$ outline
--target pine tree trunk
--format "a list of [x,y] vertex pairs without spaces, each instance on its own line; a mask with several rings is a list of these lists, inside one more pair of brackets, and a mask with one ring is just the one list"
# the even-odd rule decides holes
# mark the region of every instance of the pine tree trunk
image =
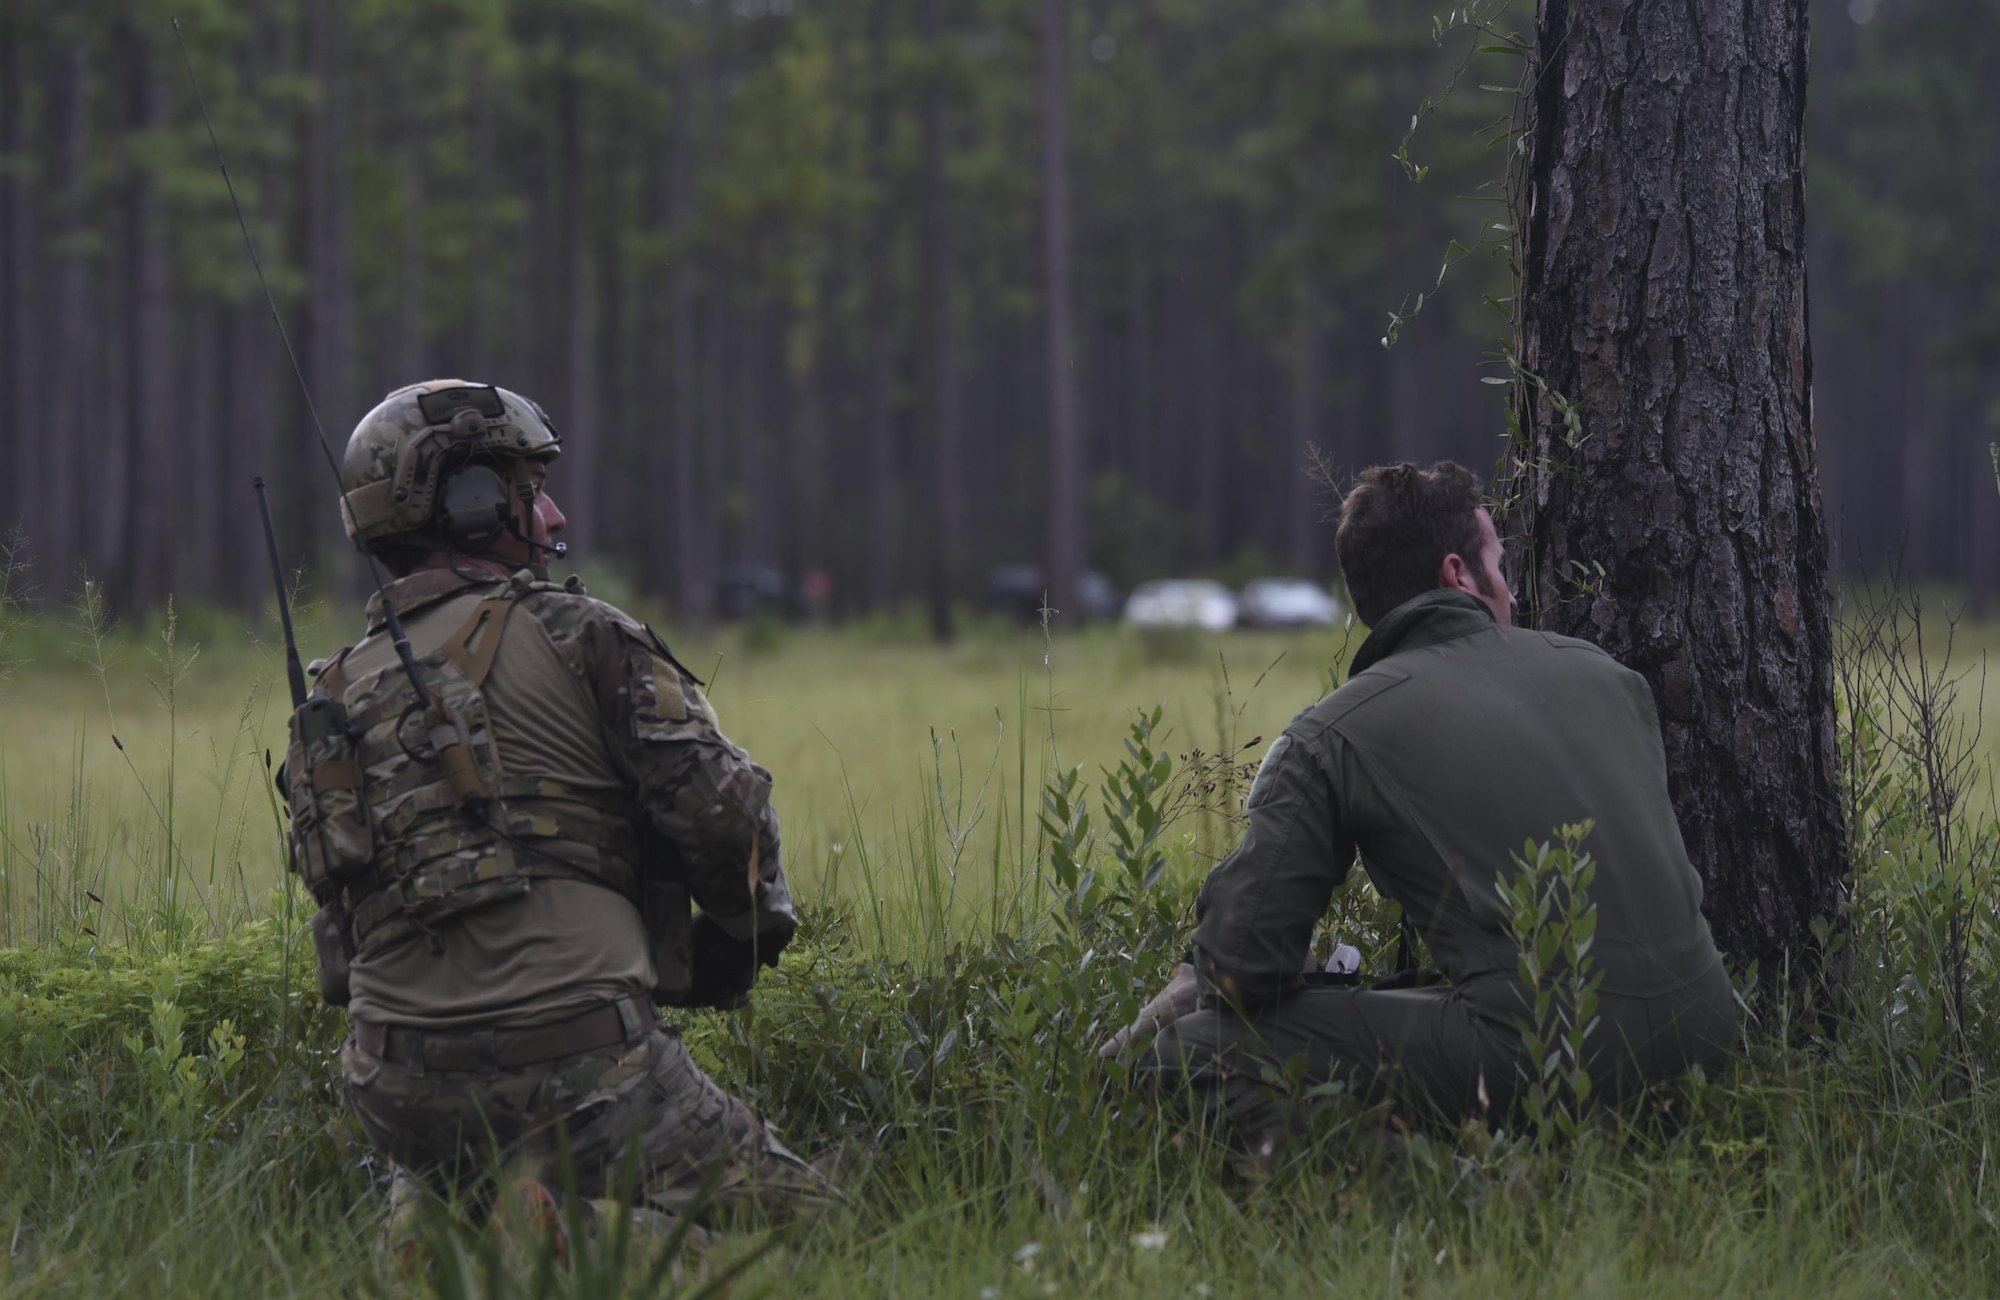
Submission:
[[709,592],[709,607],[716,612],[720,567],[724,554],[722,536],[729,525],[727,501],[730,450],[734,428],[728,383],[730,332],[733,309],[722,275],[703,276],[702,292],[695,334],[697,341],[699,410],[694,426],[700,439],[696,478],[707,506],[706,525],[695,538],[696,563]]
[[100,218],[108,254],[94,266],[93,310],[86,336],[94,342],[92,373],[87,377],[80,443],[85,450],[85,481],[81,494],[88,532],[79,549],[89,564],[90,576],[113,601],[124,601],[130,593],[126,570],[131,522],[129,495],[134,471],[130,433],[131,331],[127,326],[134,314],[135,297],[123,252],[129,244],[130,232],[121,212]]
[[1281,457],[1284,490],[1288,501],[1287,551],[1291,567],[1299,577],[1317,577],[1321,547],[1315,482],[1309,470],[1322,438],[1319,431],[1325,334],[1319,305],[1315,295],[1302,306],[1296,329],[1292,370],[1292,427],[1287,456]]
[[1048,489],[1046,539],[1049,600],[1075,626],[1082,618],[1076,595],[1086,548],[1083,491],[1084,464],[1076,387],[1069,170],[1069,53],[1072,9],[1069,0],[1042,0],[1041,98],[1046,371],[1048,387]]
[[233,465],[229,464],[218,377],[223,311],[206,301],[190,305],[178,318],[186,345],[178,408],[186,413],[181,432],[183,494],[175,498],[185,511],[174,595],[213,604],[223,597],[220,578],[223,561],[223,531],[228,515],[243,504],[235,498]]
[[800,531],[802,521],[796,472],[801,460],[799,404],[789,350],[796,335],[795,307],[789,295],[775,295],[760,311],[760,353],[757,371],[764,394],[767,463],[762,467],[764,500],[763,513],[769,531],[762,546],[767,560],[784,574],[789,589],[795,592],[803,570]]
[[[812,399],[800,405],[811,426],[810,460],[801,466],[802,500],[808,521],[809,569],[819,571],[824,614],[840,618],[852,607],[861,566],[855,562],[852,542],[853,425],[850,402],[854,389],[853,331],[847,330],[848,298],[854,275],[851,250],[857,222],[852,202],[838,204],[815,232],[823,247],[811,324],[815,368],[807,381]],[[830,85],[849,89],[830,96],[827,165],[830,175],[848,175],[855,165],[855,44],[845,23],[832,23],[827,30]]]
[[[246,282],[239,298],[230,304],[223,321],[221,388],[222,428],[227,439],[228,491],[236,493],[237,509],[225,511],[224,589],[240,609],[275,611],[274,579],[265,556],[260,522],[243,500],[252,476],[272,477],[284,464],[273,460],[298,446],[291,429],[280,425],[281,413],[289,409],[278,395],[288,392],[294,382],[260,287]],[[256,164],[254,196],[245,195],[261,254],[268,260],[294,256],[268,233],[282,228],[288,168],[284,161],[267,155]],[[286,68],[290,16],[265,14],[254,23],[236,67],[245,87],[258,86],[260,69]],[[255,101],[262,112],[279,111],[268,96],[259,92]],[[323,491],[331,487],[317,463],[303,467],[319,473]],[[288,561],[295,567],[303,557],[294,552]]]
[[[352,145],[352,78],[348,8],[334,0],[306,0],[303,32],[306,67],[318,90],[306,122],[304,172],[304,213],[308,292],[301,349],[310,391],[336,460],[364,409],[355,396],[353,234],[354,164]],[[338,532],[337,513],[311,418],[301,410],[296,421],[292,456],[295,492],[290,522],[307,556],[344,553],[348,544]],[[331,589],[331,574],[318,576]]]
[[[277,421],[279,384],[291,378],[261,297],[252,297],[230,308],[227,319],[227,340],[224,348],[223,417],[232,449],[232,490],[243,492],[253,474],[269,477],[268,462],[274,447],[288,445],[289,439],[274,443],[272,433]],[[260,526],[238,496],[238,509],[226,512],[229,521],[226,585],[239,604],[251,609],[266,609],[275,601],[274,581],[265,564]],[[295,566],[301,558],[295,551],[284,562]],[[264,194],[276,193],[275,183],[261,188]]]
[[736,342],[730,379],[733,407],[737,417],[736,436],[732,439],[734,494],[739,507],[736,513],[736,543],[730,558],[747,563],[765,563],[769,560],[766,480],[768,419],[760,369],[763,350],[762,311],[746,300],[732,315],[732,332]]
[[403,147],[403,186],[398,274],[396,283],[395,376],[391,382],[398,386],[431,377],[426,355],[424,333],[425,277],[424,216],[427,173],[427,133],[419,107],[412,105],[401,126],[410,133]]
[[925,435],[930,447],[929,513],[931,525],[926,593],[933,638],[948,643],[955,634],[952,606],[960,560],[960,408],[953,297],[956,255],[954,218],[947,166],[948,148],[943,61],[946,54],[942,0],[925,0],[921,21],[927,51],[933,62],[926,80],[922,123],[924,154],[923,253],[927,414]]
[[699,448],[700,426],[697,273],[692,245],[695,216],[695,146],[694,127],[696,58],[683,54],[672,76],[668,168],[668,204],[673,253],[669,274],[671,409],[671,452],[663,498],[671,508],[674,613],[679,621],[704,622],[712,615],[712,589],[702,558],[703,522]]
[[[39,582],[45,596],[59,603],[65,596],[87,540],[83,495],[87,461],[85,451],[89,412],[97,400],[91,390],[92,357],[90,267],[80,252],[49,259],[54,353],[49,368],[45,477],[38,487],[41,523],[35,541],[42,566]],[[53,146],[49,191],[53,213],[52,238],[71,247],[87,226],[87,167],[90,141],[91,49],[82,38],[72,38],[62,45],[53,68],[49,129]]]
[[[131,588],[120,597],[143,609],[162,602],[172,593],[179,544],[172,525],[173,507],[184,499],[180,491],[185,463],[175,440],[174,417],[175,330],[164,202],[158,181],[143,165],[134,175],[130,197],[129,287],[135,298],[127,323],[131,340],[130,426],[133,451],[129,501],[131,524],[127,539],[131,549],[125,566]],[[146,36],[134,30],[129,85],[132,128],[139,132],[153,132],[165,125],[166,95],[160,57]]]
[[[1673,799],[1719,944],[1739,962],[1759,961],[1768,978],[1788,956],[1795,971],[1811,964],[1810,922],[1837,914],[1847,867],[1837,785],[1827,558],[1810,416],[1803,180],[1807,0],[1749,6],[1640,0],[1599,5],[1543,0],[1538,33],[1541,63],[1530,83],[1520,341],[1523,365],[1545,382],[1520,388],[1515,573],[1537,626],[1590,639],[1648,678],[1660,709]],[[1566,423],[1564,400],[1580,411],[1580,431]]]
[[[594,383],[596,416],[591,441],[595,444],[597,477],[594,511],[601,515],[596,546],[602,551],[623,557],[640,554],[645,526],[629,489],[633,475],[643,464],[645,430],[626,417],[630,408],[628,381],[633,369],[628,355],[634,332],[627,328],[628,288],[623,262],[624,248],[618,223],[610,218],[592,221],[589,240],[596,278]],[[611,176],[601,179],[599,192],[605,196],[595,208],[624,211],[615,176],[624,169],[622,158]]]
[[1188,407],[1194,418],[1185,430],[1185,439],[1191,445],[1186,458],[1194,477],[1190,499],[1196,519],[1197,561],[1205,567],[1223,562],[1226,539],[1223,530],[1223,479],[1225,464],[1227,407],[1223,358],[1226,336],[1217,322],[1221,311],[1210,306],[1195,323],[1189,337],[1196,351],[1189,373],[1194,398]]
[[1125,473],[1139,490],[1157,494],[1156,440],[1159,435],[1155,389],[1157,340],[1152,259],[1150,255],[1149,232],[1141,227],[1131,239],[1132,262],[1128,272],[1127,296],[1130,321],[1130,371],[1131,383],[1129,444],[1131,451]]
[[563,326],[561,407],[550,411],[558,429],[566,435],[561,478],[562,489],[572,503],[567,536],[579,550],[589,552],[598,537],[598,496],[602,430],[596,421],[593,313],[589,269],[583,89],[572,32],[565,36],[565,63],[557,93],[556,227],[560,265],[560,316]]
[[[0,414],[15,430],[31,428],[37,415],[27,397],[34,366],[23,350],[35,334],[33,270],[37,250],[30,215],[32,174],[20,163],[29,156],[27,88],[28,40],[24,15],[16,8],[0,13],[0,155],[15,163],[0,179],[0,390],[7,405]],[[28,487],[46,475],[43,439],[17,443],[5,484],[0,482],[0,540],[5,540],[19,524],[38,531],[42,523]],[[8,594],[19,597],[18,587]]]
[[503,256],[493,212],[499,188],[496,182],[498,167],[496,92],[489,78],[477,77],[470,91],[469,130],[471,144],[473,201],[468,233],[475,260],[468,288],[468,316],[465,327],[464,356],[457,375],[474,382],[501,383],[495,372],[495,341],[492,321],[501,301],[494,289],[495,274],[491,268]]
[[892,608],[898,596],[900,576],[895,563],[901,498],[894,449],[894,400],[896,345],[893,250],[895,216],[890,169],[890,87],[889,82],[890,0],[876,0],[869,15],[868,48],[870,101],[867,118],[867,165],[870,184],[874,187],[870,228],[865,240],[867,323],[863,464],[866,503],[864,596],[867,609],[877,613]]

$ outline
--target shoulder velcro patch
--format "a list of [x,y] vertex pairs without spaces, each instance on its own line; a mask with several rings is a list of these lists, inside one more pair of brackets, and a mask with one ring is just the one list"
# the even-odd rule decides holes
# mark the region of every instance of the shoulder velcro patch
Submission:
[[685,722],[689,715],[681,674],[677,665],[669,659],[654,654],[650,659],[650,689],[652,698],[650,708],[643,707],[637,697],[640,687],[635,682],[635,705],[639,705],[642,713],[650,712],[654,720],[664,722]]
[[1247,798],[1246,807],[1252,810],[1260,807],[1268,798],[1275,784],[1276,774],[1282,760],[1292,744],[1290,732],[1281,734],[1271,743],[1261,761]]
[[632,721],[636,738],[643,740],[673,740],[685,737],[688,725],[699,710],[699,686],[650,630],[627,620],[620,625],[625,639],[623,654],[626,681],[632,708]]
[[667,644],[649,625],[642,625],[645,634],[654,650],[680,673],[699,687],[705,687],[706,683],[690,670],[674,656]]

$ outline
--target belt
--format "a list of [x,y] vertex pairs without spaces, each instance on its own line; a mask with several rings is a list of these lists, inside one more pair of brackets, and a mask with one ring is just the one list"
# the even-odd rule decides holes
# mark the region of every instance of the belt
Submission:
[[565,1021],[517,1028],[477,1026],[447,1030],[428,1030],[402,1025],[356,1020],[353,1029],[357,1045],[365,1052],[420,1073],[428,1070],[481,1072],[525,1066],[627,1045],[641,1040],[659,1024],[657,1012],[648,1000],[628,995]]

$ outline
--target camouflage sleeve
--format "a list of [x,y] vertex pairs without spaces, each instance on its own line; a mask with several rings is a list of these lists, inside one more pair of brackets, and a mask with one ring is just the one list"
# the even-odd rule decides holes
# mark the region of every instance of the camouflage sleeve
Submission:
[[674,869],[705,914],[733,938],[745,940],[776,927],[796,924],[783,866],[778,818],[769,803],[773,777],[720,732],[715,715],[696,682],[648,629],[621,617],[597,628],[595,684],[611,749],[633,779],[639,813],[675,857]]

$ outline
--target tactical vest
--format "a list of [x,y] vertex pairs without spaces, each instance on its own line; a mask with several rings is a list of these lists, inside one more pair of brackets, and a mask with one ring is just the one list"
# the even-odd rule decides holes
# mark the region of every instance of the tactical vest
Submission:
[[482,690],[523,587],[510,586],[478,602],[469,618],[434,650],[415,659],[432,704],[424,708],[400,660],[350,680],[345,669],[351,646],[324,669],[308,701],[293,715],[286,770],[297,870],[325,911],[344,921],[361,956],[485,906],[522,896],[536,878],[583,880],[617,890],[637,902],[637,836],[627,820],[599,807],[560,781],[506,771],[493,738]]

